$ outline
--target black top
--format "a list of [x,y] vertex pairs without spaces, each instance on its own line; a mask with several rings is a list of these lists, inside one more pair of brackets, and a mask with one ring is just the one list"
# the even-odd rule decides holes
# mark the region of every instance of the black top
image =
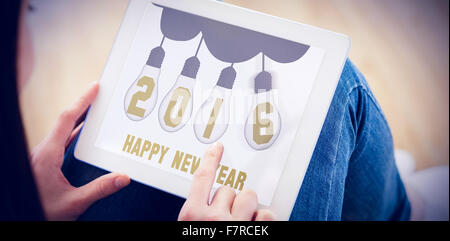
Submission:
[[0,43],[0,112],[1,110],[0,120],[0,220],[44,220],[44,216],[39,199],[37,190],[31,170],[28,155],[27,147],[20,113],[16,83],[16,56],[18,25],[21,1],[0,1],[0,20],[2,32]]

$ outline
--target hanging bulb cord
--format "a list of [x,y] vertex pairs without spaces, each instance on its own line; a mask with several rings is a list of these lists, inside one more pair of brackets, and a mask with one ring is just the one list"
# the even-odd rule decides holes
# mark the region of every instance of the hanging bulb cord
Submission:
[[266,91],[270,91],[272,88],[272,77],[270,73],[265,71],[265,55],[266,54],[262,53],[262,72],[259,73],[255,78],[255,84],[254,89],[255,93],[258,93]]
[[165,35],[163,35],[163,37],[159,46],[162,47],[163,44],[165,39]]
[[202,36],[197,48],[195,55],[195,57],[197,57],[199,50],[203,41],[203,36]]
[[262,70],[264,73],[265,69],[265,55],[266,54],[262,53]]
[[153,49],[151,51],[147,60],[146,64],[160,69],[165,56],[165,52],[163,48],[162,49],[162,45],[165,39],[165,38],[164,34],[163,37],[161,41],[160,46],[156,47]]
[[186,60],[182,71],[181,74],[187,77],[189,77],[195,79],[197,75],[200,66],[200,62],[198,58],[197,57],[199,50],[203,41],[203,36],[202,36],[197,48],[195,55],[191,57]]

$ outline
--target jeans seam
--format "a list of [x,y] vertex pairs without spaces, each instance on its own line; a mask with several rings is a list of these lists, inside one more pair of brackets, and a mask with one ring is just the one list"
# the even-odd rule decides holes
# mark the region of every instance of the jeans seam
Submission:
[[[384,113],[372,93],[368,91],[368,84],[366,80],[367,86],[359,81],[355,81],[355,83],[351,88],[347,94],[347,98],[349,98],[349,96],[355,89],[359,88],[363,91],[365,95],[369,97],[370,100],[381,114],[383,120],[389,129],[389,125],[387,121],[386,117]],[[359,74],[353,70],[351,73],[352,78],[356,80],[364,79],[365,80],[364,76],[359,76]]]
[[[325,219],[328,220],[329,213],[330,197],[332,189],[332,187],[335,181],[336,165],[337,155],[339,150],[336,147],[336,151],[334,156],[333,169],[331,175],[331,180],[328,193],[328,200],[326,210],[326,215]],[[344,111],[348,108],[350,101],[350,94],[354,91],[359,88],[366,89],[360,84],[355,84],[355,85],[351,87],[346,96],[346,100],[345,107],[343,110]],[[339,133],[342,133],[343,119],[345,117],[345,113],[341,118],[340,122]],[[339,138],[336,146],[339,147],[342,140],[342,135],[339,135]],[[341,216],[342,214],[342,205],[341,207]],[[345,190],[345,185],[344,188]]]
[[[332,171],[331,176],[330,175],[331,180],[328,192],[328,199],[326,209],[326,213],[325,220],[328,220],[331,195],[332,187],[335,181],[336,165],[337,156],[338,152],[338,148],[340,145],[342,139],[342,135],[339,135],[339,137],[337,143],[337,147],[334,156],[333,167]],[[348,94],[346,96],[346,101],[344,111],[348,108],[350,97],[349,99],[349,95],[352,91],[358,87],[358,85],[354,85],[356,86],[352,87]],[[343,132],[342,131],[343,121],[344,123],[343,119],[346,115],[342,115],[340,122],[339,131],[339,133]],[[341,215],[342,213],[342,205],[341,207]]]
[[[358,89],[360,89],[365,92],[364,93],[367,97],[368,95],[368,94],[365,87],[362,85],[356,85],[349,93],[348,98],[351,98],[349,97],[352,92]],[[356,150],[358,146],[362,145],[363,143],[357,143],[356,144],[356,139],[355,141],[355,145],[353,149],[352,154],[354,153],[354,150]],[[362,150],[357,154],[359,155],[363,152],[366,147],[366,145],[364,145]],[[364,128],[361,134],[362,135],[366,132],[366,128],[365,130]],[[355,133],[357,133],[357,130],[355,130]],[[366,142],[368,141],[366,140],[364,143]],[[371,101],[373,101],[372,98]],[[359,129],[359,124],[358,127]],[[350,157],[351,159],[351,154]]]
[[[349,95],[347,96],[349,99],[350,94],[355,90],[357,89],[361,89],[364,94],[365,95],[369,97],[369,101],[374,105],[376,109],[380,114],[382,118],[381,118],[384,124],[388,131],[391,138],[392,138],[392,136],[389,125],[385,116],[375,99],[369,93],[364,85],[357,85],[349,91]],[[355,143],[356,144],[354,149],[357,149],[358,146],[362,144],[360,143],[357,144]],[[363,149],[358,153],[362,153],[366,147],[366,145],[364,145]],[[363,132],[360,134],[364,134],[366,131],[366,129],[363,129]],[[368,140],[364,141],[367,142],[367,141]]]
[[[330,204],[331,196],[332,187],[334,183],[336,168],[336,161],[337,152],[336,150],[336,154],[334,158],[335,160],[333,163],[333,169],[331,175],[331,180],[328,193],[328,198],[326,210],[326,215],[325,220],[328,220],[329,214],[329,208]],[[342,138],[339,138],[338,144],[340,143],[340,139]],[[342,210],[341,211],[342,213]]]
[[364,88],[365,94],[369,96],[370,101],[373,103],[377,110],[380,114],[382,118],[381,118],[386,126],[386,127],[389,131],[389,133],[391,136],[392,137],[389,125],[389,123],[388,123],[385,115],[381,108],[377,102],[372,96],[368,94],[366,90]]

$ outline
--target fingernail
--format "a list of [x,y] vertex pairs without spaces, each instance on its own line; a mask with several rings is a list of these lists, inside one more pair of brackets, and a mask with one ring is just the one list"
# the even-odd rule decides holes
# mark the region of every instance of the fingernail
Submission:
[[125,182],[122,177],[118,177],[114,180],[116,181],[114,182],[116,187],[119,188],[123,188],[121,187],[125,186]]
[[89,87],[89,89],[91,89],[95,87],[95,86],[99,84],[97,83],[99,82],[95,81],[91,83]]
[[218,156],[221,155],[222,151],[223,151],[223,147],[222,143],[218,142],[215,142],[210,146],[208,151],[214,155],[214,156]]
[[222,147],[222,143],[216,141],[216,142],[213,143],[213,148],[216,149]]

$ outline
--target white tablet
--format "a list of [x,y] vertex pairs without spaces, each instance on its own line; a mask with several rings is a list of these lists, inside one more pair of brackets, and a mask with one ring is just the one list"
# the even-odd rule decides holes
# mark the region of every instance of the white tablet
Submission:
[[288,220],[295,202],[329,107],[350,47],[348,36],[211,0],[131,0],[127,10],[100,82],[100,92],[90,110],[75,149],[75,158],[109,171],[126,173],[134,180],[182,197],[187,197],[193,175],[207,146],[217,141],[223,143],[225,149],[215,180],[212,192],[222,185],[230,186],[238,192],[246,188],[256,191],[260,207],[271,209],[279,220]]

